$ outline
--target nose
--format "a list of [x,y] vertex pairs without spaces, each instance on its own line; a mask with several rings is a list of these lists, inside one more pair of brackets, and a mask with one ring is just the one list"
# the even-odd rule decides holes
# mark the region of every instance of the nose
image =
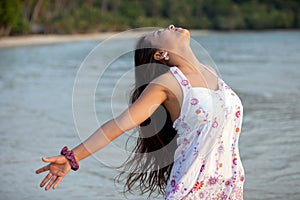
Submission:
[[172,24],[168,26],[168,30],[174,30],[175,28],[176,27]]

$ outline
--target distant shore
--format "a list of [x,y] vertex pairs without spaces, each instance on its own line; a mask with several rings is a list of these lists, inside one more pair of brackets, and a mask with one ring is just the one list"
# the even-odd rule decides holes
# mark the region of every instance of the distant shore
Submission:
[[0,38],[0,48],[14,47],[21,46],[42,45],[47,44],[51,44],[67,42],[81,41],[96,40],[102,40],[110,37],[117,33],[110,32],[106,32],[108,33],[82,34],[61,35],[35,35],[17,36],[13,36]]
[[[94,33],[80,34],[58,35],[52,34],[46,35],[48,34],[42,35],[32,35],[18,36],[0,37],[0,48],[16,47],[23,46],[30,46],[61,43],[67,42],[86,41],[97,40],[101,41],[117,35],[117,39],[118,38],[132,38],[138,36],[133,33],[146,33],[142,31],[127,31],[129,32],[123,31],[125,32],[108,32]],[[300,31],[297,29],[268,29],[266,30],[239,30],[227,31],[205,30],[191,30],[191,35],[205,35],[223,33],[248,32],[270,32],[278,31],[282,32],[289,31]],[[117,34],[123,33],[120,35]]]
[[[0,38],[0,48],[14,47],[23,46],[31,46],[38,45],[51,44],[67,42],[85,41],[94,40],[103,40],[113,36],[117,34],[122,33],[121,37],[125,38],[129,37],[133,37],[132,32],[105,32],[101,33],[80,34],[60,35],[56,35],[52,34],[48,35],[36,35],[16,36],[4,37]],[[193,35],[204,35],[209,34],[216,31],[202,30],[192,30],[191,33]]]

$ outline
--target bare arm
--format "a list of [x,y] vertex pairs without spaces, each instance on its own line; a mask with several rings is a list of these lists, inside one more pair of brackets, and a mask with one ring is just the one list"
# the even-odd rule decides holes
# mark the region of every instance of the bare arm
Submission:
[[[131,129],[137,126],[151,116],[161,103],[162,104],[167,98],[167,93],[166,88],[158,84],[149,84],[148,86],[134,104],[132,105],[120,115],[116,118],[111,120],[104,124],[82,143],[73,149],[77,162],[89,156],[93,153],[101,149],[107,145],[116,138],[126,131]],[[49,182],[45,189],[47,190],[51,188],[55,189],[64,176],[70,171],[70,167],[67,161],[64,156],[57,156],[49,158],[43,158],[43,162],[49,162],[50,164],[41,168],[36,171],[38,174],[49,170],[49,174],[45,177],[40,186],[42,187],[48,182]]]
[[87,157],[91,154],[101,149],[107,145],[116,138],[125,132],[137,126],[151,116],[158,107],[161,104],[165,101],[167,97],[166,93],[165,88],[159,85],[155,84],[150,84],[145,90],[137,101],[126,110],[120,115],[116,118],[111,120],[104,124],[96,131],[90,137],[77,147],[73,149],[76,157],[78,161],[79,161]]

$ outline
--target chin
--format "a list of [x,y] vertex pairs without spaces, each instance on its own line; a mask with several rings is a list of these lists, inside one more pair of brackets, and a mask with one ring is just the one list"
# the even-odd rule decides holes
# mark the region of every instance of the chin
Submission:
[[190,37],[190,31],[186,29],[182,28],[178,28],[177,32],[178,31],[179,32],[183,35],[187,37]]
[[190,37],[190,31],[186,29],[184,29],[184,33],[189,37]]

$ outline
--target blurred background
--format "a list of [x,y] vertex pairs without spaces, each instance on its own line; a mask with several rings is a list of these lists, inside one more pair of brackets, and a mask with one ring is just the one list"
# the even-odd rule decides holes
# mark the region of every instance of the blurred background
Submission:
[[[240,151],[246,174],[244,196],[245,200],[300,200],[300,194],[300,80],[300,29],[300,0],[164,0],[158,1],[122,0],[0,0],[0,77],[0,200],[79,199],[100,200],[126,199],[122,192],[122,184],[114,184],[114,178],[118,173],[114,166],[126,157],[122,152],[128,135],[121,136],[98,156],[93,156],[81,162],[80,170],[69,174],[55,191],[44,192],[38,185],[45,175],[35,175],[35,170],[43,165],[40,157],[56,155],[64,145],[74,146],[81,142],[81,137],[77,132],[73,117],[72,96],[76,75],[83,64],[92,70],[88,81],[101,71],[105,71],[100,78],[95,93],[95,111],[100,125],[113,116],[112,109],[121,110],[127,108],[129,95],[134,83],[132,71],[133,65],[133,53],[129,52],[123,55],[116,54],[116,47],[129,46],[134,47],[135,38],[124,37],[121,42],[117,39],[114,46],[101,47],[104,41],[101,34],[145,27],[165,27],[169,24],[195,30],[191,32],[193,41],[202,45],[210,57],[200,57],[200,61],[211,58],[222,77],[241,97],[244,107],[244,120],[240,142]],[[69,42],[58,42],[54,40],[47,44],[41,40],[49,40],[48,34],[70,37]],[[74,34],[83,36],[91,33],[97,33],[96,37],[80,41],[71,39]],[[109,66],[102,66],[107,56],[116,56]],[[147,199],[147,195],[143,196],[126,194],[128,199]],[[17,41],[11,47],[2,45],[8,38],[12,41]],[[30,41],[31,37],[39,37],[41,43]],[[87,127],[87,135],[93,131],[94,127]],[[18,41],[28,42],[18,46]],[[149,199],[164,199],[154,196]],[[94,53],[93,60],[87,58]],[[101,50],[95,52],[96,47]],[[113,91],[120,91],[117,95]]]
[[35,33],[41,33],[45,34],[54,33],[64,34],[75,33],[81,33],[111,31],[121,31],[129,28],[146,27],[166,27],[168,24],[173,23],[189,29],[208,29],[221,30],[252,29],[256,30],[263,29],[292,29],[300,27],[300,8],[298,0],[183,0],[92,0],[55,0],[51,1],[43,0],[1,0],[0,5],[0,35],[15,35]]

